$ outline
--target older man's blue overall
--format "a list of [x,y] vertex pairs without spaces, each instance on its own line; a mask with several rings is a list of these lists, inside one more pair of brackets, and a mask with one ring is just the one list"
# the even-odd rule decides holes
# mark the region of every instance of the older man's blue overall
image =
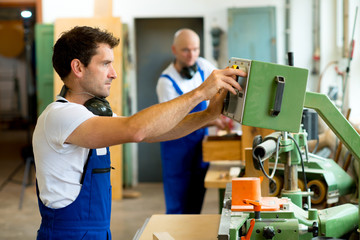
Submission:
[[111,239],[110,224],[111,203],[112,199],[111,193],[112,193],[110,181],[110,155],[108,147],[106,155],[97,155],[96,149],[91,149],[84,170],[81,190],[76,200],[66,207],[58,209],[52,209],[45,206],[39,198],[39,193],[37,190],[39,208],[42,218],[41,224],[37,238],[39,240],[62,240],[89,239],[104,240]]
[[[167,214],[200,214],[206,189],[204,187],[204,180],[209,164],[203,162],[202,153],[202,141],[207,132],[207,128],[202,128],[186,136],[176,140],[161,142],[161,149],[163,176],[163,180]],[[165,74],[161,76],[168,78],[172,83],[175,89],[180,96],[183,92],[173,79],[169,75]],[[205,101],[203,101],[194,108],[191,112],[195,112],[205,110],[207,106]],[[203,82],[204,80],[204,72],[198,67]]]

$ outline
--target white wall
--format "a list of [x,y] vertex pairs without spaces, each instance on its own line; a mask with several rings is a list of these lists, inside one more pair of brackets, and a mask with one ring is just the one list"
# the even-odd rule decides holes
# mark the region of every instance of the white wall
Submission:
[[[276,10],[277,48],[278,63],[286,65],[285,40],[285,24],[286,0],[254,0],[250,1],[240,0],[228,0],[224,1],[214,0],[139,0],[135,1],[123,0],[113,0],[113,16],[121,18],[122,22],[129,25],[130,53],[134,60],[136,55],[134,47],[136,39],[134,26],[135,18],[204,17],[204,57],[220,67],[225,67],[228,63],[227,42],[227,8],[275,6]],[[311,74],[313,66],[313,0],[289,0],[290,26],[289,32],[290,36],[289,51],[294,52],[294,66],[310,69],[307,91],[316,91],[319,78],[319,74]],[[336,19],[336,3],[343,0],[320,0],[320,55],[319,72],[323,72],[324,68],[330,61],[341,60],[341,52],[336,44]],[[43,19],[45,23],[53,23],[57,18],[72,17],[92,17],[94,10],[94,0],[63,0],[59,1],[43,0]],[[360,31],[359,33],[360,23],[358,16],[355,38],[356,45],[353,60],[351,66],[351,75],[349,79],[349,105],[352,109],[351,121],[360,123],[360,108],[357,103],[360,102],[360,94],[356,91],[360,89]],[[212,57],[212,51],[210,29],[214,26],[218,26],[226,32],[222,35],[221,52],[218,64]],[[322,79],[321,92],[326,94],[329,85],[339,80],[333,70],[328,70]],[[136,78],[135,73],[136,63],[133,64],[130,74],[131,93],[134,113],[136,110]],[[352,31],[355,6],[360,6],[360,0],[349,0],[351,5],[349,19],[350,35]],[[134,170],[133,175],[135,185],[137,182],[137,149],[137,145],[133,145]]]
[[[227,64],[228,58],[226,42],[227,18],[227,9],[235,7],[248,7],[275,6],[277,17],[277,49],[278,63],[285,64],[285,0],[255,0],[249,1],[229,0],[225,1],[211,0],[170,0],[166,1],[160,0],[140,0],[136,1],[122,0],[113,0],[113,16],[120,17],[124,23],[129,24],[130,40],[131,46],[130,53],[135,56],[134,18],[183,17],[204,17],[204,56],[215,64],[217,64],[212,56],[210,29],[216,25],[221,27],[225,32],[223,37],[224,41],[221,46],[223,47],[218,66],[223,68]],[[308,68],[311,73],[312,68],[313,44],[313,20],[313,0],[290,0],[290,39],[289,50],[294,52],[295,66]],[[342,58],[336,45],[336,5],[338,0],[320,0],[320,68],[321,73],[328,62]],[[43,0],[43,20],[47,23],[53,23],[56,18],[73,17],[92,17],[94,0],[65,0],[59,1]],[[356,45],[353,60],[351,66],[351,75],[349,79],[349,105],[352,109],[351,120],[360,122],[360,108],[356,105],[360,100],[360,94],[356,93],[360,86],[360,68],[355,66],[360,66],[359,46],[360,22],[358,17],[355,38]],[[328,70],[324,76],[321,92],[326,93],[329,83],[337,81],[334,70]],[[354,18],[355,6],[360,6],[360,0],[350,0],[349,31],[351,35]],[[309,74],[308,89],[312,91],[316,90],[318,75]],[[132,79],[132,85],[136,87],[134,66],[130,75]],[[132,95],[136,93],[135,89],[132,89]],[[132,109],[136,109],[135,101]]]
[[94,0],[63,0],[59,1],[49,0],[43,0],[42,2],[43,12],[42,10],[43,16],[43,23],[54,23],[55,19],[59,18],[92,17],[94,12]]
[[351,69],[349,81],[349,106],[352,110],[350,120],[355,121],[360,127],[360,105],[359,107],[360,99],[360,92],[359,94],[360,88],[360,0],[350,1],[349,24],[350,28],[349,35],[349,39],[351,39],[351,35],[353,30],[355,14],[355,9],[357,5],[358,9],[356,24],[355,25],[355,35],[354,33],[355,45],[353,59],[350,65]]
[[[220,2],[217,0],[198,0],[194,1],[190,0],[185,0],[181,1],[173,0],[165,1],[159,0],[145,1],[147,0],[136,1],[136,4],[126,0],[114,0],[113,11],[114,16],[118,16],[122,18],[122,21],[129,24],[129,28],[132,33],[134,33],[134,18],[149,18],[154,17],[158,18],[181,17],[204,17],[204,45],[205,43],[204,55],[206,58],[211,60],[216,64],[212,58],[211,38],[210,33],[212,26],[218,26],[225,31],[223,39],[226,39],[227,21],[227,9],[234,7],[248,7],[275,6],[277,9],[278,18],[277,25],[281,26],[283,22],[283,1],[269,0],[237,1],[235,0],[229,0],[224,2]],[[224,67],[228,61],[226,50],[225,55],[220,57],[225,58],[223,65],[218,67]],[[280,36],[280,45],[283,41],[282,30],[278,28],[278,33]],[[226,45],[222,45],[226,48],[227,49]]]

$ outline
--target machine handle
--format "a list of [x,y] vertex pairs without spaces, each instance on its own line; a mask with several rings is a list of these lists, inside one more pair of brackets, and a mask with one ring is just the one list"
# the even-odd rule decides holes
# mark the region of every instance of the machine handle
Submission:
[[276,117],[280,113],[283,96],[285,85],[285,78],[281,76],[276,76],[275,80],[276,84],[276,93],[275,98],[274,105],[270,112],[271,116]]
[[261,203],[259,201],[247,199],[243,199],[243,201],[245,204],[249,204],[254,206],[254,213],[255,217],[253,218],[257,219],[260,219],[261,205]]
[[254,206],[254,211],[258,212],[261,211],[261,205],[259,201],[252,200],[248,199],[243,199],[243,201],[245,204],[249,204]]
[[250,240],[251,236],[255,223],[255,219],[251,219],[250,224],[249,230],[248,231],[246,235],[245,236],[241,236],[241,240]]

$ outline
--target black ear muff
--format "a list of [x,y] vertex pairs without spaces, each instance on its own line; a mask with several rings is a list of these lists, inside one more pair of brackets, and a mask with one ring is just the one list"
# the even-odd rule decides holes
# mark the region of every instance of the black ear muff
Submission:
[[183,67],[180,72],[181,77],[187,79],[192,79],[193,77],[196,73],[198,69],[197,64],[192,65],[194,66],[187,67]]
[[86,101],[84,105],[86,108],[94,114],[100,116],[113,116],[113,113],[109,103],[105,98],[95,97]]

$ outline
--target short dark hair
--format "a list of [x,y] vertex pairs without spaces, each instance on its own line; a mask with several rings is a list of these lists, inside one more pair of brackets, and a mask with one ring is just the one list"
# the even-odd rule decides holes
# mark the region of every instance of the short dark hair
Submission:
[[115,37],[110,33],[105,30],[100,30],[99,28],[95,28],[86,26],[77,26],[72,29],[66,32],[62,33],[61,37],[57,41],[54,46],[53,51],[52,63],[55,70],[59,75],[62,80],[70,74],[71,70],[71,61],[78,58],[85,67],[90,63],[92,57],[96,54],[96,50],[99,43],[103,43],[107,44],[112,48],[116,47],[119,43],[120,39]]

